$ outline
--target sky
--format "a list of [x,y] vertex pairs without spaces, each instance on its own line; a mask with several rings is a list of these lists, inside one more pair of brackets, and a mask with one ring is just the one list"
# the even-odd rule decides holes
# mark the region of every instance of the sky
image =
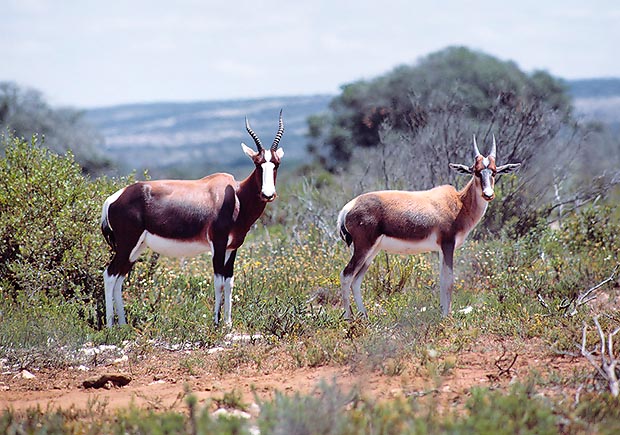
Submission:
[[398,65],[413,64],[430,53],[455,45],[468,47],[517,64],[524,71],[544,70],[557,77],[568,79],[610,77],[620,77],[620,0],[516,0],[512,1],[490,0],[468,1],[366,0],[344,1],[332,0],[290,1],[270,0],[126,0],[0,0],[0,81],[13,81],[21,86],[40,90],[51,105],[87,108],[141,102],[221,100],[293,95],[336,94],[344,84],[385,74]]

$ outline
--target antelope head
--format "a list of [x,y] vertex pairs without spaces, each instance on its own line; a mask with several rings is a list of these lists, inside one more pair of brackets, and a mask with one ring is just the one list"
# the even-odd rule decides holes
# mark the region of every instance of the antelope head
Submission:
[[261,180],[260,195],[261,200],[268,202],[273,201],[276,197],[276,189],[275,185],[277,173],[280,161],[284,154],[283,149],[278,147],[284,130],[284,126],[282,116],[282,111],[280,111],[279,122],[279,127],[272,145],[269,149],[264,149],[258,136],[251,128],[248,120],[246,116],[246,129],[256,144],[257,151],[255,151],[243,143],[240,143],[245,154],[252,159],[256,167],[256,170],[259,175]]
[[460,164],[449,163],[450,167],[460,173],[472,175],[479,180],[481,190],[482,198],[487,201],[491,201],[495,196],[494,189],[495,179],[498,174],[508,173],[513,171],[520,167],[522,163],[515,163],[496,166],[496,157],[497,147],[495,137],[493,134],[493,143],[491,151],[486,157],[482,155],[478,148],[475,135],[473,137],[474,159],[474,164],[470,167]]

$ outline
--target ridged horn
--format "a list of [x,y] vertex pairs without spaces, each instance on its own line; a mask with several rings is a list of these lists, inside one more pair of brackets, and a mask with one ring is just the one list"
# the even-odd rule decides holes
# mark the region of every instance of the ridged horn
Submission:
[[474,160],[481,154],[479,150],[477,144],[476,137],[477,136],[473,135],[473,139],[474,155]]
[[280,110],[279,119],[279,127],[277,132],[273,143],[271,147],[271,151],[275,151],[278,147],[280,141],[284,131],[284,127],[282,115],[282,109]]
[[245,121],[246,123],[246,129],[251,137],[252,137],[257,147],[257,149],[260,153],[263,149],[263,148],[260,140],[256,133],[251,129],[249,122],[246,115]]
[[496,140],[494,134],[493,135],[493,141],[491,153],[490,152],[489,157],[493,157],[493,159],[496,159],[496,153],[497,149]]

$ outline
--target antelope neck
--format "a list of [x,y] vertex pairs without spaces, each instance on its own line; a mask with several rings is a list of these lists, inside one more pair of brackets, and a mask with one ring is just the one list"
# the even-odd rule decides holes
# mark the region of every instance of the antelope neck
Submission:
[[252,224],[263,212],[267,203],[260,198],[262,178],[257,167],[249,176],[240,182],[237,194],[239,199],[241,212],[239,216],[245,216],[245,219]]
[[473,176],[466,186],[460,191],[458,193],[464,208],[471,217],[474,222],[478,222],[484,214],[488,206],[488,202],[482,198],[482,188],[480,180],[475,176]]

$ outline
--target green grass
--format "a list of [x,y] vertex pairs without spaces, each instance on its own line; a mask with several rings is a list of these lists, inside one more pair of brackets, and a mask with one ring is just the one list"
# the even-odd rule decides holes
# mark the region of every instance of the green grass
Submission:
[[[588,396],[577,409],[561,407],[537,393],[533,384],[514,384],[507,393],[480,388],[473,389],[464,410],[451,410],[440,412],[433,399],[427,400],[400,397],[390,401],[377,401],[363,396],[354,390],[344,390],[333,383],[321,382],[311,394],[284,394],[278,391],[272,399],[259,402],[260,414],[252,419],[230,416],[213,417],[210,404],[200,408],[191,392],[187,392],[185,399],[187,412],[147,410],[133,406],[112,412],[107,409],[107,405],[94,400],[84,409],[32,409],[22,413],[4,409],[0,414],[0,433],[30,433],[103,434],[114,433],[137,434],[213,433],[224,434],[247,434],[258,428],[261,434],[395,434],[516,434],[587,434],[591,433],[612,434],[618,430],[618,400],[607,396]],[[233,391],[216,400],[218,406],[239,409],[245,407],[238,394]]]
[[[598,314],[607,330],[620,324],[618,311],[604,304],[577,307],[575,296],[608,277],[618,262],[620,247],[620,227],[614,206],[597,205],[566,217],[560,230],[552,230],[542,222],[521,238],[470,239],[457,253],[453,316],[443,319],[439,310],[437,255],[377,256],[363,283],[363,296],[370,318],[343,321],[338,275],[349,259],[349,250],[336,238],[334,201],[344,205],[345,198],[327,197],[305,183],[280,191],[279,206],[273,206],[250,233],[237,255],[232,319],[234,331],[261,336],[260,346],[234,346],[217,359],[215,367],[222,374],[250,365],[260,368],[274,347],[281,348],[296,367],[342,366],[378,370],[388,376],[399,376],[408,362],[420,360],[431,379],[446,376],[454,367],[454,357],[428,362],[429,348],[443,355],[456,355],[484,335],[497,340],[526,341],[535,338],[547,344],[549,353],[576,353],[583,324]],[[0,164],[4,184],[0,186],[0,356],[8,367],[39,367],[60,368],[74,364],[78,349],[86,343],[123,345],[133,343],[132,359],[161,345],[208,348],[224,343],[227,330],[213,326],[213,297],[211,257],[207,255],[189,259],[183,269],[176,260],[146,254],[137,262],[123,289],[129,326],[110,329],[102,328],[103,302],[101,274],[110,252],[97,231],[102,199],[129,180],[85,180],[70,158],[60,158],[19,143]],[[530,387],[504,392],[474,391],[465,415],[442,412],[407,399],[380,404],[325,384],[317,394],[328,395],[333,402],[319,403],[313,395],[278,396],[263,406],[266,411],[258,425],[276,433],[283,416],[291,416],[286,426],[319,430],[303,412],[304,406],[325,417],[333,433],[346,433],[349,427],[368,433],[465,433],[508,428],[526,433],[535,426],[543,433],[557,429],[562,416],[578,429],[584,420],[606,427],[613,418],[613,402],[597,390],[601,398],[587,396],[592,409],[565,410],[535,397],[535,386],[555,382],[565,387],[566,377],[539,379]],[[248,432],[247,422],[232,420],[226,422],[212,421],[205,411],[194,409],[193,421],[178,413],[152,413],[132,407],[115,415],[92,413],[85,424],[78,417],[83,411],[34,410],[24,415],[5,410],[0,428],[31,433],[37,426],[77,433],[138,433],[150,430],[160,433],[198,426],[227,433]],[[202,361],[192,356],[179,359],[178,368],[190,375],[202,370]],[[55,203],[51,190],[31,188],[52,177],[62,193]],[[485,403],[495,403],[503,412],[485,409]],[[518,429],[501,419],[511,414]],[[573,379],[568,386],[576,388],[584,379]],[[485,421],[495,421],[495,426],[485,427]],[[294,193],[298,199],[285,202]],[[235,402],[234,395],[222,400]]]

